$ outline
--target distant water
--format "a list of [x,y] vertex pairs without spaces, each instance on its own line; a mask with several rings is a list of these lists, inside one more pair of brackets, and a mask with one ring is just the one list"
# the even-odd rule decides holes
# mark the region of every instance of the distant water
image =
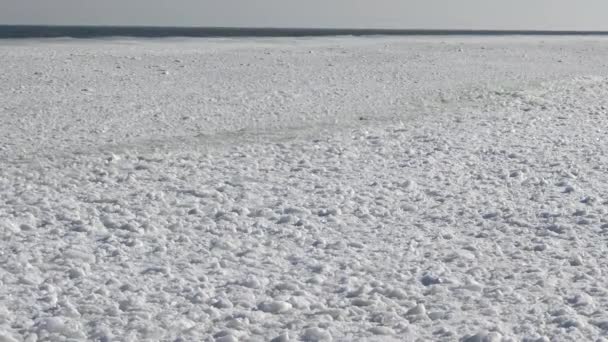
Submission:
[[56,38],[61,37],[84,38],[125,37],[159,38],[164,37],[295,37],[318,36],[334,36],[347,35],[356,36],[379,35],[427,36],[440,35],[601,35],[608,36],[608,31],[541,31],[519,30],[415,30],[377,29],[314,29],[292,28],[230,28],[208,27],[149,27],[105,26],[22,26],[0,25],[0,39],[21,38]]

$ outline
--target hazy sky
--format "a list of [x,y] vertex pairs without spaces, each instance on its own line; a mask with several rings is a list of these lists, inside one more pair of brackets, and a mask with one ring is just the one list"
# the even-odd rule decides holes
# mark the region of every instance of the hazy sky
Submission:
[[158,25],[181,26],[253,26],[276,27],[341,27],[364,28],[443,28],[466,29],[553,29],[576,30],[608,30],[608,0],[388,0],[164,0],[0,0],[0,24],[79,24],[102,25]]

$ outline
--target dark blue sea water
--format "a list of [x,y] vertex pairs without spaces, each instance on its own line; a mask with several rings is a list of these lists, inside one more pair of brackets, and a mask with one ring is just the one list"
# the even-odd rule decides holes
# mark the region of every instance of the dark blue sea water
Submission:
[[540,31],[518,30],[420,30],[374,29],[314,29],[292,28],[230,28],[208,27],[140,27],[118,26],[62,26],[0,25],[0,39],[23,38],[57,38],[62,37],[83,38],[128,37],[156,38],[165,37],[296,37],[319,36],[335,36],[346,35],[357,36],[380,35],[426,36],[439,35],[601,35],[608,36],[608,31]]

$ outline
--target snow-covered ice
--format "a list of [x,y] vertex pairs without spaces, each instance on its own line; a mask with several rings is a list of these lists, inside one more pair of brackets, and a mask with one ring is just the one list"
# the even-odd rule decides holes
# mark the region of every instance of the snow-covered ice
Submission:
[[608,39],[588,37],[452,37],[366,38],[340,37],[291,39],[19,40],[0,42],[0,341],[600,341],[608,337],[608,278],[607,271],[608,213]]

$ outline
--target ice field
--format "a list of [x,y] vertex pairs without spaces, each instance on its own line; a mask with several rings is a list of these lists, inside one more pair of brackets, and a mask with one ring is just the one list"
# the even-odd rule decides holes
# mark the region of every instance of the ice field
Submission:
[[277,341],[608,341],[608,37],[376,37],[212,39],[0,40],[0,341]]

